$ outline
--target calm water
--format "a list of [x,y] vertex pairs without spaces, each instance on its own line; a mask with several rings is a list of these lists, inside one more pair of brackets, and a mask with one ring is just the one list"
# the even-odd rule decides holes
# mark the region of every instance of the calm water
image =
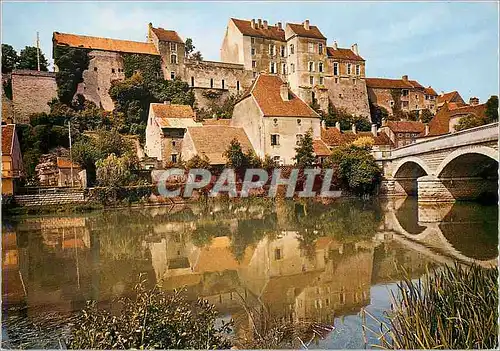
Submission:
[[[249,328],[249,320],[242,305],[265,310],[270,317],[282,320],[312,320],[335,325],[335,329],[323,339],[311,344],[309,348],[365,348],[361,326],[362,320],[359,312],[363,308],[380,318],[390,307],[390,291],[395,289],[399,277],[398,268],[404,267],[416,279],[424,274],[426,265],[452,264],[456,261],[496,265],[498,238],[498,207],[467,204],[420,206],[413,200],[401,200],[380,203],[345,201],[327,205],[316,203],[248,201],[109,211],[70,216],[34,216],[4,219],[2,231],[2,256],[3,337],[8,336],[10,347],[59,347],[57,338],[69,331],[68,319],[90,299],[98,300],[105,304],[117,297],[130,294],[139,273],[145,273],[150,284],[161,283],[165,291],[185,287],[190,300],[201,296],[217,306],[222,318],[233,318],[235,322],[235,335],[243,335]],[[367,334],[367,347],[376,342],[373,335]]]

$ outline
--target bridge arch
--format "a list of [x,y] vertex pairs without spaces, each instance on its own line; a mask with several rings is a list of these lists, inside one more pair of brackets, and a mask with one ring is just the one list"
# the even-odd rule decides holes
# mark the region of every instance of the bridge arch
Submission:
[[395,185],[397,193],[404,193],[410,196],[416,196],[418,191],[417,180],[420,177],[432,174],[429,168],[425,162],[421,159],[417,157],[407,157],[403,159],[397,163],[393,170],[392,175],[395,181]]
[[[478,176],[471,171],[480,171],[474,167],[476,164],[480,164],[486,161],[490,165],[496,165],[495,168],[498,168],[498,151],[490,147],[481,146],[477,147],[473,147],[457,149],[448,155],[441,163],[436,170],[435,175],[440,178],[454,176],[459,176],[463,175],[468,176]],[[467,167],[460,167],[463,163],[467,163]],[[455,174],[451,173],[454,169]],[[469,172],[469,174],[463,173],[464,172]]]

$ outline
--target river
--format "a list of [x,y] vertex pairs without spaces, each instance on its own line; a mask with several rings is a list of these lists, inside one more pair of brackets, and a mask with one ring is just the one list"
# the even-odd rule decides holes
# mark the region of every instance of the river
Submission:
[[[369,201],[341,200],[328,205],[315,202],[267,201],[262,199],[131,209],[99,211],[75,215],[22,216],[2,219],[2,331],[7,347],[60,348],[60,342],[69,331],[68,320],[91,299],[106,303],[118,297],[130,294],[139,274],[145,272],[149,285],[160,283],[165,291],[184,288],[189,299],[205,298],[217,307],[221,318],[235,320],[235,335],[244,335],[249,329],[249,319],[242,304],[265,311],[267,318],[280,320],[315,321],[335,326],[334,330],[309,344],[309,348],[364,348],[376,343],[376,335],[362,333],[362,308],[380,319],[390,307],[390,292],[395,290],[403,267],[414,280],[425,274],[426,266],[473,262],[486,266],[496,265],[498,238],[498,207],[468,203],[419,205],[413,198],[387,201]],[[377,322],[368,320],[366,324],[376,328]]]

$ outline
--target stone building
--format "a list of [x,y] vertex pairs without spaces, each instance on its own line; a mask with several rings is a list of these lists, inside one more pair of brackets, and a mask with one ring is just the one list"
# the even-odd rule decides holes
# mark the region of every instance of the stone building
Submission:
[[23,167],[22,156],[19,142],[16,131],[16,124],[8,124],[1,127],[2,131],[2,194],[13,194],[19,181],[23,175]]
[[196,116],[191,106],[185,105],[177,105],[166,103],[152,103],[150,106],[146,131],[146,140],[145,151],[148,157],[153,157],[165,164],[171,162],[177,162],[180,158],[182,146],[182,142],[187,128],[192,127],[201,126],[201,124],[195,121]]
[[426,126],[422,122],[410,121],[387,121],[381,126],[381,131],[388,135],[393,145],[397,148],[407,145],[415,143],[418,136],[425,134]]
[[438,97],[437,95],[437,108],[441,108],[445,103],[448,103],[448,107],[452,109],[456,107],[459,107],[467,105],[463,99],[457,91],[454,91],[446,93],[442,92]]
[[406,112],[418,111],[428,108],[434,113],[436,105],[429,103],[429,101],[435,100],[436,96],[433,90],[428,88],[424,88],[421,84],[414,80],[409,80],[407,75],[403,75],[401,79],[371,78],[366,78],[366,84],[370,103],[383,107],[391,114],[399,110]]
[[248,92],[235,106],[233,111],[232,126],[240,127],[244,129],[257,155],[263,159],[267,154],[280,164],[294,164],[295,148],[308,130],[312,130],[313,140],[321,139],[320,128],[320,116],[300,98],[289,90],[288,85],[275,75],[260,74]]
[[435,117],[429,122],[427,134],[422,134],[421,137],[432,137],[455,132],[455,127],[461,118],[470,115],[475,115],[484,119],[486,109],[486,105],[476,103],[479,102],[472,97],[472,104],[456,107],[457,103],[451,102],[450,103],[446,102],[439,109]]
[[14,70],[11,75],[12,79],[12,97],[13,117],[14,123],[21,123],[25,124],[29,122],[30,115],[34,113],[51,112],[48,103],[57,97],[57,86],[55,78],[55,73],[51,72],[45,72],[29,70]]

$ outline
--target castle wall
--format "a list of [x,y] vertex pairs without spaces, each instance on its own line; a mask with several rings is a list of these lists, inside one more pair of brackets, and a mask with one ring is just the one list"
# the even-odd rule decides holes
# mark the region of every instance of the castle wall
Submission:
[[[424,90],[418,89],[409,89],[408,96],[401,96],[400,98],[402,111],[411,111],[424,109],[428,107],[428,104],[426,103]],[[368,97],[370,102],[377,105],[385,108],[391,114],[393,114],[393,108],[391,107],[391,103],[393,99],[390,88],[375,88],[367,87]]]
[[249,60],[245,61],[244,52],[246,52],[243,48],[243,36],[236,27],[233,22],[234,21],[229,21],[223,41],[221,48],[221,59],[223,62],[234,63],[239,63],[244,64],[246,69],[251,69],[251,61]]
[[54,72],[41,72],[29,70],[16,70],[12,72],[12,86],[14,123],[29,123],[29,116],[34,113],[51,112],[48,103],[57,97],[57,86]]
[[263,136],[261,132],[262,126],[262,113],[253,97],[248,97],[235,105],[231,122],[231,126],[243,128],[257,155],[262,158],[265,156],[265,151],[263,145]]
[[[328,90],[328,96],[330,101],[336,108],[345,109],[346,112],[350,114],[369,118],[370,114],[367,89],[366,84],[364,79],[352,78],[337,78],[337,83],[334,77],[325,78],[325,86]],[[355,83],[351,80],[354,79]]]

